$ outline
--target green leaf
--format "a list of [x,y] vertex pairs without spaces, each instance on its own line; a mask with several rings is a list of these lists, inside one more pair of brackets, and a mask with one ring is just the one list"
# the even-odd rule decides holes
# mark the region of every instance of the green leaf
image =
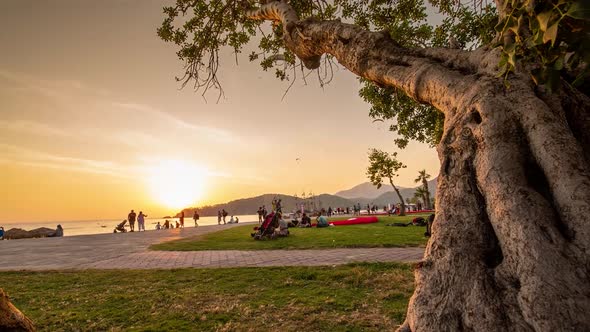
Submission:
[[513,67],[517,66],[516,65],[516,55],[514,51],[510,53],[508,53],[508,58],[507,60],[509,64]]
[[540,29],[542,31],[546,31],[551,18],[552,13],[551,11],[547,11],[542,13],[537,16],[537,19],[539,23]]
[[553,46],[557,38],[557,34],[558,26],[559,22],[556,22],[548,28],[545,32],[543,36],[543,43],[548,43],[546,42],[551,41],[551,46]]
[[587,4],[583,4],[582,1],[578,0],[577,2],[572,3],[565,15],[577,19],[586,19],[590,18],[590,8]]

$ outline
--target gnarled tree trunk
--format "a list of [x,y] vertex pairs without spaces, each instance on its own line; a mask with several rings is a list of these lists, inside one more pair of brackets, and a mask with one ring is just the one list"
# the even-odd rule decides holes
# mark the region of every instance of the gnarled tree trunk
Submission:
[[21,312],[15,307],[10,302],[7,296],[1,288],[0,290],[0,331],[28,332],[32,332],[36,330],[35,329],[33,323]]
[[310,68],[318,68],[321,54],[330,53],[344,66],[354,73],[381,85],[397,87],[419,102],[431,104],[445,114],[444,134],[438,147],[441,169],[438,181],[436,218],[423,261],[416,270],[416,289],[409,305],[406,321],[399,330],[408,331],[590,331],[590,223],[587,219],[590,214],[590,102],[587,96],[567,85],[559,94],[547,95],[534,86],[527,76],[518,74],[511,78],[509,90],[495,74],[499,56],[493,49],[482,48],[472,52],[450,49],[408,49],[400,47],[384,33],[366,31],[356,26],[334,21],[299,20],[286,2],[274,1],[249,14],[254,18],[274,20],[283,22],[285,44]]

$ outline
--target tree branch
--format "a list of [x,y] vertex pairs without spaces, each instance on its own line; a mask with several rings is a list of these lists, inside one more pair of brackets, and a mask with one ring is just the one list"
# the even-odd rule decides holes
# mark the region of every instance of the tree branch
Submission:
[[488,60],[484,55],[490,53],[482,49],[471,52],[453,49],[405,48],[400,46],[385,33],[368,31],[355,25],[343,23],[338,20],[330,21],[319,21],[312,18],[300,20],[291,6],[283,1],[275,1],[262,5],[259,9],[247,12],[247,16],[253,19],[261,19],[281,22],[283,26],[283,37],[286,47],[300,58],[307,68],[316,70],[320,65],[322,55],[329,54],[335,57],[339,63],[352,72],[381,86],[391,86],[400,89],[419,102],[429,104],[444,112],[457,106],[457,101],[467,91],[473,88],[478,79],[475,75],[484,75],[494,78],[498,58],[494,51]]
[[256,20],[268,20],[282,23],[284,32],[289,32],[294,24],[299,21],[299,17],[295,11],[287,2],[283,1],[273,1],[262,5],[260,8],[246,12],[246,17]]

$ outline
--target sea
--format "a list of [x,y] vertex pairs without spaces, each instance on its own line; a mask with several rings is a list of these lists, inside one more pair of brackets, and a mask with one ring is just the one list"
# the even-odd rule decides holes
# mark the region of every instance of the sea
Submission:
[[[26,230],[30,230],[43,227],[55,229],[59,223],[64,229],[64,236],[70,236],[92,234],[113,233],[113,230],[123,219],[101,219],[99,220],[60,221],[34,222],[10,222],[4,223],[0,222],[0,226],[4,227],[5,231],[14,228],[21,228]],[[155,230],[157,223],[163,224],[165,220],[170,220],[173,225],[179,218],[145,218],[145,226],[146,230]],[[199,217],[198,225],[217,225],[218,216]],[[239,222],[258,222],[258,215],[238,215]],[[192,217],[185,217],[185,227],[195,227]],[[127,222],[126,229],[129,230],[129,225]],[[231,219],[228,215],[226,222]],[[137,232],[137,221],[135,227]]]

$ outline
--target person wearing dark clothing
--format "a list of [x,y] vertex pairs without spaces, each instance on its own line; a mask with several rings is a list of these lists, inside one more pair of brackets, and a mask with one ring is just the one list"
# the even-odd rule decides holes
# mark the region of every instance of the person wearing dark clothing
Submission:
[[282,213],[282,199],[278,199],[276,203],[276,210],[278,213]]
[[134,232],[134,229],[136,217],[136,212],[135,214],[134,210],[130,210],[132,211],[128,214],[128,219],[130,226],[130,232]]
[[226,224],[226,218],[228,214],[227,210],[226,212],[225,209],[222,209],[222,215],[223,223]]
[[303,213],[303,215],[301,219],[301,222],[299,223],[299,227],[311,227],[311,219],[305,214],[307,213]]
[[184,211],[181,211],[181,214],[179,219],[180,223],[180,227],[184,228]]

